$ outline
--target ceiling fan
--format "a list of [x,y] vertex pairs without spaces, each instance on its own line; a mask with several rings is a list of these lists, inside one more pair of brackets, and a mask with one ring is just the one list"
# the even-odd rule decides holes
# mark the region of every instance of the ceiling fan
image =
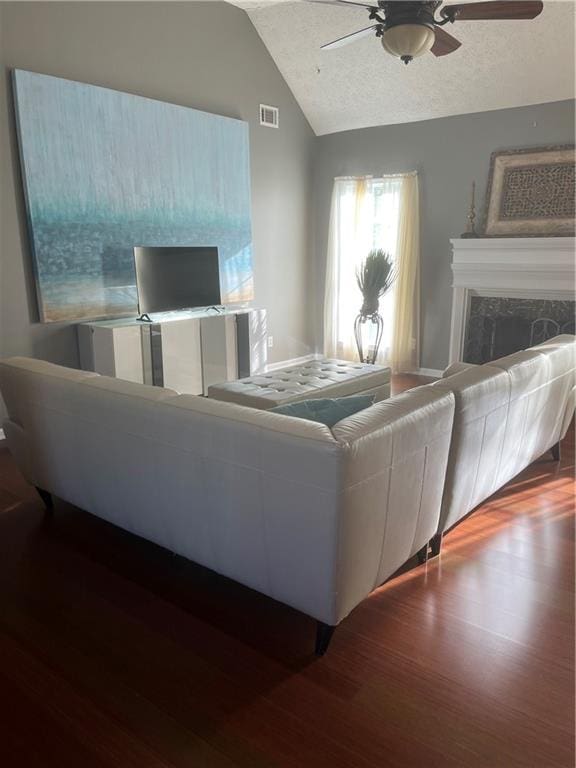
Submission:
[[435,14],[442,4],[442,0],[377,0],[362,2],[358,0],[307,0],[311,2],[331,5],[361,7],[368,11],[369,19],[376,23],[321,46],[324,51],[346,45],[372,33],[380,40],[385,50],[408,64],[412,59],[430,51],[437,57],[452,53],[461,46],[461,42],[441,28],[446,24],[458,21],[507,20],[533,19],[543,11],[543,2],[534,0],[493,0],[447,5],[440,9],[438,19]]

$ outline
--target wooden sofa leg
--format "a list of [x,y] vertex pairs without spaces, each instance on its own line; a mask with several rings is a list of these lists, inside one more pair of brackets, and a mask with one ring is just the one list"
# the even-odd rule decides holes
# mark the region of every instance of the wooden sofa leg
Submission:
[[558,442],[552,446],[550,450],[554,461],[555,461],[559,462],[561,458],[561,446],[560,442]]
[[428,558],[429,549],[429,545],[428,543],[417,552],[417,556],[419,564],[423,564],[427,562]]
[[43,489],[36,486],[36,489],[44,504],[47,512],[52,512],[54,508],[54,504],[53,499],[51,494]]
[[317,629],[315,649],[315,654],[318,656],[323,656],[327,650],[336,627],[329,625],[319,621],[317,623]]
[[441,550],[442,545],[442,541],[443,533],[438,533],[430,540],[431,556],[435,556],[439,555]]

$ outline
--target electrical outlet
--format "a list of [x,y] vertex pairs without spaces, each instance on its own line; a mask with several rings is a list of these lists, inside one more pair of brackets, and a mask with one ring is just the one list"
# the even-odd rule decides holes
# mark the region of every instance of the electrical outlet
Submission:
[[272,349],[274,345],[274,340],[272,335],[269,335],[267,338],[267,344],[269,349]]

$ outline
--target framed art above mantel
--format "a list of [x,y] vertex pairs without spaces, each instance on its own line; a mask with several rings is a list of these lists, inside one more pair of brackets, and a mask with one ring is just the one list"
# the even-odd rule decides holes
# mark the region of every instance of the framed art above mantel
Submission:
[[487,191],[484,235],[495,237],[540,237],[573,236],[575,232],[575,150],[573,145],[556,146],[499,151],[492,153]]

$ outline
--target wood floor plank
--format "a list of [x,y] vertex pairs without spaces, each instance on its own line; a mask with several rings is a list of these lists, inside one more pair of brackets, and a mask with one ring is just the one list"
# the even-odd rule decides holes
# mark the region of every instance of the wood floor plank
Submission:
[[0,730],[0,764],[12,768],[76,768],[81,765],[85,768],[107,768],[108,763],[100,759],[72,733],[48,713],[45,705],[26,693],[20,685],[0,672],[0,688],[2,699]]

